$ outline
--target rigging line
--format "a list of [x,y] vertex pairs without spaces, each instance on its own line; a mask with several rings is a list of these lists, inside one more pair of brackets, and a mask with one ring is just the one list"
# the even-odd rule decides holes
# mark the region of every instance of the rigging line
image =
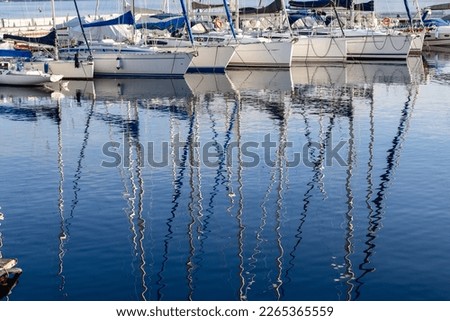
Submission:
[[[348,301],[352,300],[352,292],[355,285],[351,282],[355,279],[355,274],[353,270],[353,265],[351,260],[351,256],[354,252],[354,247],[353,243],[354,231],[355,230],[353,220],[354,222],[353,213],[354,207],[353,203],[354,199],[353,191],[351,185],[351,179],[353,175],[353,166],[356,157],[354,147],[354,128],[353,119],[354,121],[353,109],[348,117],[349,121],[349,143],[347,165],[347,174],[345,183],[345,187],[347,196],[347,211],[345,215],[347,223],[346,230],[344,251],[345,250],[344,260],[346,272],[340,277],[346,279],[347,290],[346,292]],[[353,100],[353,94],[352,92],[351,100]]]
[[[73,186],[74,196],[71,203],[70,218],[72,219],[74,216],[75,209],[79,201],[78,196],[78,192],[80,192],[79,183],[81,179],[82,173],[82,162],[85,157],[85,151],[87,147],[88,143],[89,135],[90,135],[89,130],[92,116],[94,112],[95,100],[93,100],[91,106],[90,110],[87,117],[84,132],[83,142],[80,151],[78,159],[77,166],[74,177],[73,182]],[[70,226],[70,224],[67,225]]]
[[243,190],[244,185],[243,180],[242,151],[240,147],[241,145],[241,120],[240,105],[240,101],[241,100],[237,99],[236,105],[238,105],[237,111],[236,122],[237,134],[236,136],[238,149],[237,150],[238,155],[237,166],[238,196],[239,194],[238,211],[236,217],[237,222],[238,226],[238,238],[237,236],[238,244],[239,270],[240,285],[239,290],[239,300],[246,300],[245,293],[245,280],[244,276],[245,272],[244,263],[244,238],[245,226],[243,223],[244,201],[244,197]]
[[64,290],[65,286],[64,263],[64,258],[66,251],[64,244],[68,234],[67,230],[66,221],[64,214],[64,169],[63,152],[62,129],[61,121],[62,117],[62,108],[59,99],[57,103],[58,107],[58,170],[60,178],[58,189],[58,208],[60,219],[59,249],[58,257],[59,261],[58,264],[59,266],[58,275],[61,279],[61,282],[59,288],[60,291]]
[[409,88],[408,96],[403,109],[397,133],[392,142],[392,148],[388,149],[388,154],[386,158],[387,163],[386,172],[380,176],[381,180],[376,197],[372,202],[375,207],[375,211],[373,208],[370,201],[373,193],[373,186],[372,177],[370,177],[369,185],[370,191],[366,197],[366,201],[369,211],[369,223],[366,236],[366,243],[367,247],[364,251],[365,257],[364,255],[363,262],[358,266],[362,273],[355,281],[359,284],[355,290],[356,295],[355,299],[358,299],[361,295],[361,289],[364,284],[362,280],[366,275],[375,271],[375,268],[370,268],[366,267],[370,262],[371,257],[375,254],[375,241],[377,237],[377,232],[381,229],[381,225],[384,196],[392,175],[398,165],[398,160],[401,149],[407,133],[418,94],[417,90],[413,93],[411,92],[411,88]]
[[[214,206],[214,199],[217,194],[217,189],[220,183],[221,179],[223,184],[227,178],[224,174],[224,166],[230,166],[232,162],[231,156],[232,157],[231,153],[228,153],[228,150],[232,136],[232,132],[237,113],[239,109],[239,100],[235,98],[235,103],[230,118],[228,127],[225,133],[225,139],[223,147],[221,147],[222,150],[218,149],[220,145],[214,137],[214,143],[217,147],[217,152],[219,156],[215,179],[215,182],[213,186],[213,190],[210,194],[209,203],[208,201],[209,208],[206,210],[210,213],[205,218],[205,231],[203,239],[207,237],[207,223],[212,213],[212,210]],[[228,190],[226,191],[229,193],[231,192]]]
[[[75,208],[78,203],[78,193],[81,189],[78,187],[82,174],[82,162],[85,156],[85,151],[88,143],[90,122],[94,112],[95,101],[92,101],[91,107],[88,114],[86,121],[83,140],[78,159],[77,166],[72,184],[73,186],[73,198],[71,204],[70,213],[68,218],[64,218],[64,200],[62,195],[63,191],[63,185],[60,185],[61,198],[60,209],[61,222],[60,247],[60,252],[59,256],[60,262],[60,270],[58,274],[64,279],[64,282],[61,284],[60,291],[64,290],[65,285],[65,278],[63,275],[63,258],[66,251],[65,247],[70,236],[70,222],[74,217]],[[61,172],[63,169],[64,164],[62,157],[62,137],[60,139],[61,148],[59,157],[61,162]],[[59,123],[62,121],[62,109],[60,105],[60,101],[58,101],[59,115]],[[58,135],[62,136],[61,125],[59,124]],[[63,184],[64,176],[61,176],[61,184]]]
[[[191,143],[190,148],[190,157],[189,170],[190,168],[189,183],[190,191],[189,195],[188,210],[190,218],[190,222],[188,224],[187,229],[189,248],[189,254],[187,258],[186,265],[186,276],[188,288],[189,289],[188,298],[189,301],[193,301],[194,287],[194,272],[196,268],[194,261],[196,251],[194,233],[195,229],[194,228],[198,219],[195,214],[196,210],[195,204],[196,192],[195,176],[196,168],[198,169],[201,165],[199,159],[197,159],[197,155],[199,155],[198,148],[195,148]],[[194,141],[198,141],[198,118],[196,118],[194,128]],[[195,106],[191,105],[191,110],[193,110]]]
[[366,274],[374,272],[376,268],[366,267],[370,262],[370,258],[373,254],[375,246],[374,241],[376,237],[375,231],[378,229],[379,223],[375,221],[373,217],[374,211],[371,201],[374,186],[373,182],[374,156],[374,140],[375,136],[374,107],[374,102],[371,98],[369,118],[370,116],[370,140],[368,148],[369,152],[369,158],[367,166],[368,168],[366,177],[367,185],[367,192],[365,201],[368,211],[368,225],[365,244],[366,248],[363,252],[365,256],[359,266],[359,270],[363,273],[355,279],[356,286],[355,289],[355,301],[361,296],[361,289],[364,284],[362,280]]
[[265,194],[261,203],[260,206],[262,213],[259,226],[255,236],[256,240],[252,255],[249,258],[249,266],[251,267],[248,271],[249,276],[246,288],[244,294],[247,299],[248,297],[248,293],[255,282],[256,273],[249,273],[256,269],[256,264],[258,261],[257,256],[262,253],[261,246],[264,241],[263,235],[264,229],[267,223],[268,213],[266,206],[269,200],[269,197],[275,184],[276,173],[275,172],[275,167],[271,165],[271,172],[270,183],[266,190]]
[[[203,244],[204,246],[204,241],[207,237],[206,231],[208,231],[209,221],[213,212],[213,205],[210,199],[208,204],[209,208],[206,208],[207,215],[199,215],[202,220],[198,227],[202,227],[199,231],[199,247],[198,251],[199,255],[199,260],[197,265],[200,266],[200,262],[202,261],[202,257],[204,253]],[[216,145],[216,151],[218,152],[217,146],[218,146],[217,138],[219,135],[215,128],[216,124],[216,120],[215,120],[211,111],[209,107],[209,98],[206,103],[205,108],[208,114],[212,125],[210,127],[213,133],[212,139]],[[216,176],[215,183],[212,188],[213,190],[212,194],[217,194],[218,180]],[[201,196],[201,200],[204,199],[199,188],[199,192]],[[201,202],[199,198],[199,204],[201,207]],[[200,176],[200,170],[199,173]]]
[[[126,166],[128,170],[129,174],[129,180],[131,192],[126,195],[128,206],[127,216],[129,223],[129,228],[132,233],[132,237],[131,240],[133,244],[132,256],[131,265],[133,273],[131,274],[133,275],[135,271],[135,261],[139,254],[138,236],[138,232],[136,227],[137,223],[135,222],[136,214],[136,204],[137,194],[138,188],[136,182],[134,169],[141,156],[136,152],[136,163],[133,157],[133,145],[136,145],[136,149],[138,144],[133,144],[134,140],[137,136],[132,131],[129,126],[125,126],[124,137],[124,145],[127,138],[126,144],[127,143],[124,147],[124,152],[126,146],[127,148],[128,166]],[[127,108],[127,122],[131,124],[130,101],[128,101]],[[135,284],[135,290],[137,290],[136,282]]]
[[[316,185],[316,184],[320,184],[320,170],[318,170],[318,166],[320,166],[320,160],[318,160],[312,170],[314,174],[311,178],[311,180],[305,185],[309,187],[306,191],[303,196],[303,202],[302,211],[300,215],[298,228],[297,226],[295,237],[297,240],[292,249],[289,253],[290,259],[288,263],[288,267],[285,272],[285,277],[287,281],[286,285],[290,283],[292,279],[291,279],[289,274],[295,266],[294,262],[296,258],[295,252],[296,254],[297,249],[300,245],[303,238],[303,225],[305,224],[308,213],[309,206],[311,202],[310,200],[313,196],[311,193]],[[304,104],[303,105],[300,112],[303,117],[305,125],[305,138],[307,138],[308,144],[308,149],[310,149],[312,145],[311,134],[311,127],[305,113]],[[328,128],[328,132],[325,138],[325,141],[329,141],[334,124],[334,120],[336,116],[334,112],[333,115],[330,119],[330,123]]]
[[386,163],[387,163],[386,170],[383,174],[380,175],[380,179],[381,181],[378,188],[378,192],[376,193],[376,197],[373,201],[376,207],[377,216],[381,215],[382,207],[382,202],[384,201],[385,195],[388,185],[392,179],[392,175],[398,165],[399,154],[402,148],[402,145],[405,139],[405,136],[408,130],[412,112],[414,105],[411,106],[411,96],[412,94],[410,90],[407,101],[405,103],[404,107],[398,128],[397,127],[397,132],[392,141],[392,147],[387,150]]
[[189,289],[188,298],[189,301],[193,301],[194,284],[193,279],[193,272],[195,268],[194,262],[195,252],[196,248],[194,242],[194,228],[196,221],[194,214],[195,209],[194,202],[195,195],[194,178],[194,169],[192,165],[190,167],[189,183],[190,189],[190,193],[188,207],[188,211],[190,218],[190,222],[188,223],[187,230],[189,249],[189,254],[185,263],[186,267],[186,276],[188,288]]
[[276,281],[277,282],[274,287],[277,299],[280,300],[283,295],[283,281],[282,277],[283,271],[283,263],[284,249],[282,243],[281,225],[282,217],[283,201],[285,177],[287,178],[286,156],[287,138],[288,115],[286,115],[286,107],[285,110],[285,115],[281,121],[280,132],[280,145],[278,149],[278,166],[279,170],[278,175],[277,201],[276,203],[277,205],[275,214],[276,222],[275,230],[277,238],[277,244],[279,255],[276,259],[277,266],[278,270]]
[[[146,263],[145,256],[145,252],[144,241],[145,237],[146,221],[143,216],[144,202],[144,196],[145,190],[144,186],[143,169],[144,167],[142,146],[139,141],[139,134],[138,132],[135,138],[134,136],[134,143],[136,151],[136,168],[137,187],[138,185],[137,194],[138,199],[137,206],[137,211],[136,215],[138,232],[137,234],[138,254],[140,251],[140,261],[139,268],[141,272],[141,282],[142,288],[141,297],[145,302],[146,298],[146,294],[149,289],[146,283],[146,277],[147,273],[145,269]],[[137,109],[137,103],[135,100],[134,110],[135,118],[137,123],[139,124],[139,113]]]
[[159,287],[157,291],[157,299],[162,301],[163,297],[163,291],[167,284],[162,283],[166,264],[169,259],[168,253],[169,251],[170,240],[173,238],[172,224],[176,216],[176,212],[179,205],[178,200],[181,195],[181,190],[183,185],[184,173],[187,167],[188,156],[189,152],[189,146],[194,143],[193,140],[193,131],[196,115],[195,109],[191,111],[191,116],[189,120],[189,129],[186,143],[185,143],[181,157],[180,169],[177,176],[174,187],[175,189],[172,195],[172,201],[173,205],[171,209],[171,216],[166,220],[167,232],[165,235],[164,244],[163,261],[162,259],[160,271],[157,273],[158,277],[157,283]]

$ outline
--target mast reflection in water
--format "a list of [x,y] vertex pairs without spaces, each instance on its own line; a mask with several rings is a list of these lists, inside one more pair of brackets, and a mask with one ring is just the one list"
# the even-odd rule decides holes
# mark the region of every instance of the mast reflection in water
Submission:
[[[2,210],[8,213],[8,222],[2,225],[2,253],[10,253],[19,258],[24,273],[8,299],[15,300],[218,300],[407,300],[450,299],[450,289],[446,286],[450,273],[442,268],[449,259],[449,243],[445,242],[449,220],[448,186],[440,164],[450,159],[450,152],[439,147],[448,144],[448,106],[437,103],[448,99],[448,85],[440,69],[439,79],[433,78],[433,66],[424,67],[420,58],[402,64],[354,64],[322,66],[296,66],[289,70],[231,70],[219,75],[187,74],[184,79],[97,79],[92,82],[70,82],[64,87],[26,89],[1,96],[0,123],[3,153],[0,159],[2,187],[0,191]],[[439,159],[433,156],[439,150]]]

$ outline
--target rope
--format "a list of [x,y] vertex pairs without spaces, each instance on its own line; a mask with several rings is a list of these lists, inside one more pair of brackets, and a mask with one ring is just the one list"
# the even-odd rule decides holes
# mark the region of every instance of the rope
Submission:
[[404,36],[404,41],[402,47],[398,49],[396,48],[393,42],[391,34],[390,36],[389,34],[389,38],[393,48],[397,51],[399,51],[403,50],[403,49],[407,43],[411,44],[412,38],[411,41],[408,41],[408,36]]
[[[373,32],[372,34],[372,38],[374,46],[378,51],[380,51],[385,48],[387,41],[387,37],[390,35],[386,35],[384,38],[384,42],[383,44],[379,49],[376,43],[376,39],[375,38],[376,36]],[[367,40],[367,37],[366,38]]]

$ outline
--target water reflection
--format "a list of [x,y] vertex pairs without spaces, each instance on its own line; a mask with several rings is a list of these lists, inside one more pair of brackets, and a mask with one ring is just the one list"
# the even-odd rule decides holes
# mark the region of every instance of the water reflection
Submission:
[[[8,268],[5,266],[9,260],[9,259],[3,257],[2,250],[4,245],[4,241],[3,236],[1,228],[0,231],[0,265],[3,267],[0,271],[0,300],[4,299],[9,300],[9,295],[11,295],[13,289],[18,283],[19,278],[22,273],[21,269],[16,267]],[[2,227],[2,222],[5,218],[4,214],[0,211],[0,228]],[[13,259],[9,262],[13,262],[17,263],[18,259]]]
[[[98,160],[85,157],[90,147],[97,157],[104,141],[120,141],[123,164],[94,178],[102,180],[85,186],[92,193],[104,183],[120,181],[120,193],[115,190],[102,205],[108,209],[111,221],[127,226],[127,266],[114,267],[104,273],[119,273],[125,276],[118,287],[133,288],[122,297],[143,300],[210,300],[217,299],[240,300],[297,300],[328,291],[324,298],[354,300],[367,297],[369,280],[376,272],[374,261],[375,249],[380,246],[377,239],[386,210],[387,196],[394,179],[419,92],[417,86],[424,84],[426,78],[421,60],[414,59],[402,64],[353,63],[334,66],[305,65],[282,71],[234,70],[218,75],[189,74],[183,79],[159,79],[131,80],[99,79],[89,82],[69,82],[61,87],[43,90],[38,100],[34,89],[3,98],[0,108],[0,121],[51,119],[57,133],[59,241],[58,263],[59,291],[70,297],[67,280],[77,278],[67,267],[67,256],[71,225],[82,197],[80,182],[89,170],[98,169]],[[380,90],[390,87],[408,90],[406,97],[398,96],[389,115],[398,117],[396,129],[388,144],[377,140],[377,125],[383,130],[383,115],[377,114]],[[261,160],[256,166],[245,167],[249,154],[245,144],[257,141],[267,134],[274,138],[275,147],[266,154],[259,146],[252,150]],[[167,154],[167,165],[160,168],[150,167],[147,140],[160,146],[157,155]],[[326,154],[340,141],[345,141],[343,152],[345,164],[330,164]],[[306,153],[303,163],[291,168],[292,142],[300,145]],[[73,176],[69,184],[65,153],[74,149],[76,158]],[[69,123],[82,128],[81,142],[72,138]],[[209,144],[214,160],[213,165],[205,163],[204,144]],[[69,244],[73,249],[91,246],[73,241]],[[85,108],[79,118],[80,110],[70,108],[74,103]],[[122,217],[114,217],[116,208],[122,209]],[[99,291],[108,297],[109,288]],[[102,251],[116,251],[99,245]],[[262,163],[268,155],[272,163]],[[67,193],[67,183],[73,192]],[[162,145],[166,141],[167,152]]]

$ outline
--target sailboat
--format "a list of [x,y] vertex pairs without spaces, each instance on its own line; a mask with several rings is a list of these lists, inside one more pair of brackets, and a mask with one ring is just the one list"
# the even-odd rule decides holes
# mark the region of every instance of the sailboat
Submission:
[[59,50],[59,46],[57,34],[55,6],[55,1],[51,0],[51,7],[53,28],[47,35],[40,37],[27,37],[12,35],[4,35],[3,38],[33,44],[38,44],[53,47],[53,57],[50,57],[35,55],[30,61],[24,62],[23,67],[26,70],[36,70],[44,73],[48,73],[58,75],[62,75],[64,79],[92,79],[94,75],[94,62],[90,59],[80,59],[76,56],[67,57],[63,60],[60,59]]
[[[314,30],[310,30],[308,34],[302,34],[292,29],[291,25],[295,23],[304,13],[299,14],[295,11],[289,15],[287,11],[283,9],[285,6],[283,0],[276,0],[264,7],[256,8],[241,8],[240,15],[246,19],[246,24],[251,26],[265,25],[269,24],[269,27],[262,31],[262,35],[270,39],[293,39],[293,45],[292,62],[342,62],[346,60],[346,43],[345,39],[339,36],[335,36],[314,34]],[[270,23],[264,23],[265,19]],[[274,27],[278,24],[278,28]],[[288,26],[285,21],[289,24]]]
[[[62,56],[69,57],[76,55],[81,59],[86,59],[91,55],[95,64],[94,76],[129,77],[182,77],[186,72],[195,54],[194,50],[186,52],[171,51],[153,46],[152,47],[143,45],[128,44],[123,41],[117,41],[113,39],[99,39],[88,41],[85,37],[84,44],[74,47],[62,48],[60,52]],[[83,23],[79,18],[79,27],[82,31],[85,29],[94,29],[106,26],[127,25],[135,26],[133,10],[114,18],[103,21],[99,20],[89,23]],[[134,26],[131,33],[132,39],[134,39]]]
[[[191,30],[189,13],[183,1],[180,1],[183,9],[183,16],[166,13],[147,17],[145,21],[136,24],[136,28],[143,28],[145,35],[146,43],[159,46],[162,48],[173,51],[187,52],[195,50],[197,54],[193,58],[188,70],[190,72],[203,72],[224,73],[235,52],[235,46],[223,44],[215,42],[203,41],[200,39],[194,39]],[[184,28],[186,32],[180,32],[180,28]],[[178,34],[181,36],[173,36],[173,34]],[[161,36],[161,30],[165,31]],[[169,31],[172,35],[168,35]]]
[[432,10],[450,10],[450,3],[446,3],[444,4],[439,4],[430,6],[424,9],[424,14],[423,12],[422,18],[425,28],[426,32],[425,36],[424,43],[427,47],[431,47],[436,46],[441,47],[450,46],[450,24],[448,21],[441,18],[434,18],[430,17]]
[[13,62],[7,61],[2,61],[0,64],[0,85],[23,86],[30,86],[41,85],[45,83],[52,82],[57,82],[62,79],[62,75],[55,75],[43,72],[39,70],[27,70],[21,69],[21,67]]
[[[194,41],[209,43],[216,43],[228,46],[235,46],[235,53],[227,67],[232,68],[289,68],[292,62],[293,40],[282,38],[271,38],[265,37],[260,34],[256,35],[251,33],[247,33],[240,29],[240,12],[244,9],[238,9],[237,1],[231,6],[235,11],[231,12],[229,6],[228,1],[224,0],[222,6],[225,13],[216,10],[212,11],[213,8],[217,8],[220,5],[208,5],[192,1],[192,8],[202,10],[197,16],[206,16],[209,20],[200,22],[192,28],[198,28],[204,30],[193,34]],[[274,7],[274,12],[280,12],[280,7]],[[278,4],[281,0],[275,0],[274,3]],[[206,24],[208,28],[204,28]]]
[[[339,27],[335,28],[325,27],[321,29],[315,29],[336,37],[341,37],[345,38],[347,47],[347,60],[370,60],[387,59],[402,60],[408,57],[414,39],[420,36],[413,34],[405,34],[391,30],[387,31],[379,28],[362,27],[356,28],[354,24],[356,10],[372,13],[374,12],[374,7],[373,0],[363,4],[355,4],[353,0],[329,1],[326,0],[322,1],[289,1],[291,7],[302,8],[317,8],[332,7],[336,16],[328,18],[338,22]],[[336,9],[337,6],[350,10],[349,25],[345,27],[344,23],[338,15]]]

